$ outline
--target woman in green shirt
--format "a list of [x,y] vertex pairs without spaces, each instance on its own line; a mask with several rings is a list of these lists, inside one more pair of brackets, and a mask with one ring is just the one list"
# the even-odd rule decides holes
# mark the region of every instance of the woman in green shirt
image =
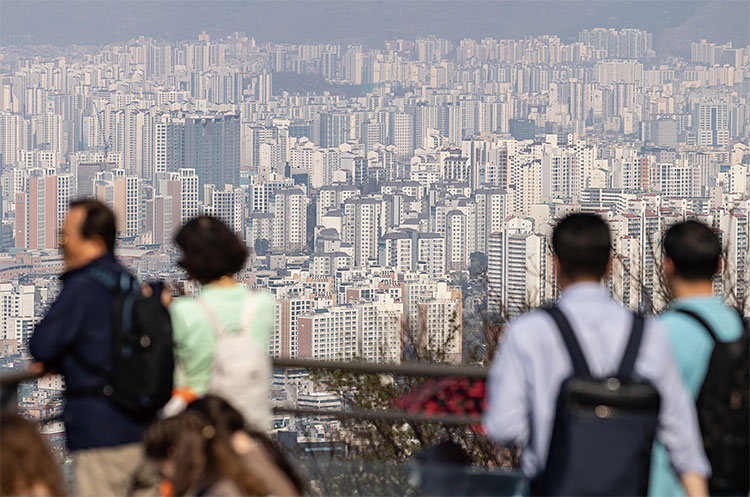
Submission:
[[221,221],[214,217],[200,216],[186,223],[177,234],[175,241],[183,253],[179,265],[185,269],[190,277],[203,285],[199,298],[181,297],[174,300],[169,308],[172,321],[176,363],[175,378],[176,394],[182,397],[185,403],[208,392],[214,360],[218,333],[234,334],[242,331],[249,334],[266,352],[273,329],[274,317],[274,300],[268,293],[250,293],[235,277],[245,264],[248,254],[245,244]]

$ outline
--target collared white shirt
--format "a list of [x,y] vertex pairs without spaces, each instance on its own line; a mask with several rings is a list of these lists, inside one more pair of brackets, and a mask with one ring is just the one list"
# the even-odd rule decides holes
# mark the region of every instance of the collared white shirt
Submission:
[[[530,478],[539,474],[545,467],[560,386],[563,381],[572,375],[572,365],[566,348],[554,321],[545,311],[537,310],[513,320],[507,328],[490,371],[488,387],[488,408],[484,416],[484,425],[495,442],[522,447],[521,469]],[[656,318],[648,318],[635,366],[635,375],[651,382],[661,395],[661,407],[656,437],[667,447],[671,462],[679,474],[689,471],[710,475],[710,467],[702,446],[695,408],[674,363],[666,331]],[[593,376],[603,376],[617,372],[632,326],[632,313],[613,301],[602,285],[595,283],[578,283],[565,288],[558,305],[570,322]]]

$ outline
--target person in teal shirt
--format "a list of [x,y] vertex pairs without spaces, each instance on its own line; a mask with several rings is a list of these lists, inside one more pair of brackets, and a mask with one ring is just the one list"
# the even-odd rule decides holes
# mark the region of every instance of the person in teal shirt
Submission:
[[[696,401],[704,380],[713,348],[713,342],[707,330],[693,318],[682,313],[680,309],[693,311],[707,322],[720,340],[731,341],[739,338],[744,327],[738,313],[713,294],[713,277],[718,269],[722,250],[719,238],[708,226],[696,221],[686,221],[673,226],[665,233],[663,241],[663,268],[667,283],[675,299],[661,317],[667,329],[675,360],[688,389]],[[664,446],[656,442],[652,456],[649,496],[684,496],[684,492],[668,461],[668,456]]]
[[174,300],[169,307],[172,322],[175,351],[175,393],[183,398],[186,403],[207,393],[214,360],[214,353],[217,341],[217,329],[230,334],[238,332],[242,328],[266,350],[273,331],[274,321],[274,298],[268,293],[251,293],[234,278],[245,264],[248,254],[245,244],[219,219],[207,216],[200,216],[186,223],[177,234],[175,241],[183,253],[179,263],[191,277],[203,286],[199,297],[181,297]]

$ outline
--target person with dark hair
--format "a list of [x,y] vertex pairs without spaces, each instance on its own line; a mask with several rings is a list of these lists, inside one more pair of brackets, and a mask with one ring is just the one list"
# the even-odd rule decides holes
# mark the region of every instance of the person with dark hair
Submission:
[[305,494],[305,484],[279,449],[266,434],[247,426],[242,414],[223,399],[217,396],[209,394],[200,399],[196,400],[187,406],[186,412],[196,412],[206,417],[213,425],[220,434],[229,440],[233,448],[243,460],[250,471],[261,479],[271,495],[278,497],[295,497]]
[[[558,222],[552,236],[553,261],[562,294],[554,308],[536,310],[511,321],[499,346],[488,380],[488,408],[484,416],[484,423],[490,438],[500,443],[522,447],[521,470],[532,480],[532,493],[560,495],[567,493],[555,484],[577,488],[576,494],[597,495],[597,485],[609,485],[615,491],[620,481],[601,481],[601,472],[648,477],[647,461],[632,461],[613,467],[616,457],[574,473],[568,473],[575,465],[556,457],[554,463],[549,463],[553,448],[558,455],[581,446],[591,448],[604,442],[600,439],[575,442],[558,431],[558,420],[571,418],[561,418],[559,412],[568,405],[557,401],[566,393],[561,389],[582,370],[587,370],[590,378],[611,378],[629,370],[627,378],[635,377],[648,382],[660,398],[659,410],[654,412],[656,437],[669,448],[670,461],[680,475],[689,495],[707,495],[705,476],[711,472],[700,441],[695,410],[674,363],[665,331],[655,318],[641,320],[612,300],[601,281],[608,272],[611,249],[609,227],[603,219],[593,214],[571,214]],[[633,335],[641,341],[625,355],[626,344],[633,343]],[[611,416],[611,412],[599,409],[593,419]],[[627,356],[631,357],[630,366],[623,368]],[[614,453],[623,447],[605,447]],[[573,436],[587,436],[585,430]],[[642,333],[632,333],[639,327]]]
[[66,430],[66,440],[75,462],[75,494],[83,496],[125,495],[144,461],[140,440],[151,419],[139,419],[124,411],[102,393],[98,386],[113,369],[114,307],[111,291],[94,275],[94,271],[105,272],[117,278],[132,278],[117,260],[114,253],[116,230],[115,214],[105,205],[95,200],[72,201],[59,236],[65,268],[61,278],[63,286],[62,291],[35,329],[29,343],[30,354],[47,370],[62,373],[66,383],[66,399],[63,417]]
[[261,478],[249,471],[231,445],[230,441],[205,417],[196,412],[184,412],[173,417],[160,420],[149,427],[143,439],[147,456],[156,464],[162,476],[172,483],[172,496],[203,496],[222,497],[245,496],[263,496],[270,495]]
[[[270,429],[270,391],[271,365],[266,353],[274,322],[274,301],[270,294],[249,292],[235,277],[245,264],[249,252],[242,240],[219,219],[208,216],[200,216],[186,223],[177,233],[175,240],[182,253],[179,265],[184,268],[188,276],[203,285],[198,298],[178,297],[170,306],[174,333],[176,368],[175,373],[176,395],[167,407],[167,415],[178,411],[192,400],[211,391],[222,395],[240,409],[247,421],[259,429]],[[257,371],[248,372],[245,381],[252,375],[258,379],[251,385],[232,384],[231,378],[218,387],[217,371],[230,374],[234,370],[252,366],[257,367]],[[221,364],[229,359],[216,358],[222,343],[226,344],[225,339],[239,340],[235,354],[240,354],[240,364]]]
[[[704,321],[721,341],[732,341],[738,339],[743,331],[743,324],[738,312],[725,304],[715,295],[713,278],[719,269],[722,253],[721,241],[713,230],[701,222],[691,220],[675,224],[666,231],[662,240],[663,257],[662,266],[664,277],[674,299],[660,318],[667,330],[675,359],[693,399],[697,399],[707,373],[714,344],[709,331],[699,320]],[[685,495],[670,464],[667,452],[663,444],[657,443],[653,451],[650,495],[658,496],[665,495],[677,496]]]
[[58,497],[65,495],[63,480],[59,465],[39,431],[36,425],[16,414],[4,413],[0,415],[0,496],[14,496],[25,495]]
[[598,282],[604,277],[608,269],[611,250],[609,226],[598,216],[586,214],[573,214],[563,219],[554,230],[552,236],[552,248],[557,265],[557,270],[560,280],[561,287],[577,281],[589,281]]
[[202,285],[207,285],[230,279],[243,268],[249,254],[245,244],[220,220],[214,217],[206,216],[201,216],[187,222],[179,231],[174,240],[183,253],[178,265],[186,270],[187,274]]

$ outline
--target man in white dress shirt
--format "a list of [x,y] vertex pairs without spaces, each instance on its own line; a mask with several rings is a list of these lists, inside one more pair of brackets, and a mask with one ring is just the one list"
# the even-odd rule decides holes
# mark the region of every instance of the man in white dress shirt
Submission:
[[[506,330],[490,372],[488,388],[488,409],[484,417],[484,423],[490,437],[497,442],[522,447],[521,470],[530,479],[540,476],[545,468],[555,415],[556,404],[562,382],[572,375],[572,364],[562,338],[553,320],[547,312],[536,310],[513,320]],[[612,374],[618,369],[631,330],[632,314],[612,299],[601,282],[609,268],[611,245],[608,225],[599,216],[588,214],[572,214],[560,221],[554,231],[552,239],[555,268],[562,293],[557,305],[570,322],[593,376]],[[635,366],[635,375],[651,382],[662,397],[656,437],[668,450],[671,463],[689,496],[707,495],[706,477],[710,474],[710,467],[703,450],[694,405],[674,364],[666,331],[657,319],[648,317]]]

